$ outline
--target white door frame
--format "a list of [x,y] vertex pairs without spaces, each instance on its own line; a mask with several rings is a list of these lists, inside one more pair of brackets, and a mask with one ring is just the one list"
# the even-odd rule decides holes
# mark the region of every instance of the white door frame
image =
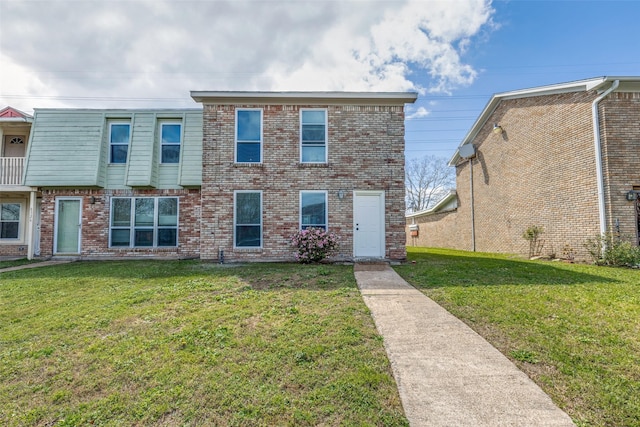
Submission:
[[[385,209],[385,190],[354,190],[353,195],[353,231],[354,235],[353,244],[353,252],[354,258],[362,257],[367,258],[384,258],[386,250],[386,240],[385,236],[386,232]],[[378,255],[361,255],[357,253],[357,222],[358,218],[357,216],[358,196],[378,196],[380,201],[379,218],[380,223],[379,238],[379,244],[380,250]]]
[[58,234],[59,208],[59,201],[79,201],[79,210],[78,225],[79,223],[78,233],[77,252],[69,253],[67,254],[80,254],[81,250],[82,221],[82,212],[83,208],[82,203],[83,197],[60,197],[55,200],[54,227],[53,252],[54,255],[60,253],[57,252]]

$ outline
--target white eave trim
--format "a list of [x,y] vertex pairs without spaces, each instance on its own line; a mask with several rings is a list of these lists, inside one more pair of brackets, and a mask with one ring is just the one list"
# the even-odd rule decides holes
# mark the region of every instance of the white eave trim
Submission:
[[408,219],[427,215],[437,213],[444,206],[445,206],[457,197],[457,193],[456,190],[450,190],[448,194],[444,197],[436,204],[430,208],[425,210],[420,211],[405,215],[405,218]]
[[419,95],[415,92],[238,92],[216,91],[191,91],[191,97],[197,102],[208,104],[304,104],[356,104],[379,105],[402,105],[406,103],[414,103]]

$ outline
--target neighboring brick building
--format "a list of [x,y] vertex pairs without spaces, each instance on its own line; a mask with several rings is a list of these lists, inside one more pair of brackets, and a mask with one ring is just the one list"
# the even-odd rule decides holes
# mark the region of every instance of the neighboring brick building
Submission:
[[[299,229],[312,226],[326,228],[341,237],[338,261],[359,258],[402,259],[406,257],[404,227],[404,104],[416,101],[416,93],[290,92],[193,92],[192,97],[203,104],[203,110],[119,110],[37,109],[31,123],[31,116],[20,119],[29,142],[20,164],[19,186],[0,183],[3,237],[0,241],[0,255],[89,258],[159,257],[217,259],[223,253],[226,260],[292,260],[294,255],[289,238]],[[18,118],[3,119],[7,128]]]
[[456,166],[457,208],[446,213],[427,212],[414,214],[407,218],[407,231],[410,224],[418,224],[420,239],[413,241],[408,231],[407,244],[417,243],[421,246],[437,246],[480,251],[528,254],[529,246],[522,236],[527,227],[534,225],[544,226],[542,254],[561,257],[566,250],[573,251],[578,259],[586,259],[588,255],[584,247],[586,240],[609,230],[631,236],[638,242],[638,205],[636,191],[640,189],[640,77],[606,77],[497,94],[489,102],[450,161],[450,166]]

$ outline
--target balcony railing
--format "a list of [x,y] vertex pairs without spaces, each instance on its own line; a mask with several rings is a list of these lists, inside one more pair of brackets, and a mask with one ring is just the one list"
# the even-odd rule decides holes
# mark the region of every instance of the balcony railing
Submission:
[[17,186],[22,185],[22,178],[24,167],[24,157],[0,157],[0,186]]

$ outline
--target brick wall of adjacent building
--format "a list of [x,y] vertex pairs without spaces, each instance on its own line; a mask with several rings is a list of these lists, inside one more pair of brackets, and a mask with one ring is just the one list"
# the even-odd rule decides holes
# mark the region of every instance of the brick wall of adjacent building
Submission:
[[[41,226],[40,248],[42,257],[51,257],[54,252],[54,218],[56,199],[68,197],[81,198],[82,213],[81,240],[81,258],[143,257],[191,258],[199,256],[200,224],[200,189],[170,190],[76,190],[44,189],[42,193]],[[166,248],[109,248],[109,238],[110,197],[179,197],[179,212],[178,247]]]
[[[379,190],[385,193],[386,239],[385,257],[399,259],[406,258],[404,224],[404,112],[401,106],[315,105],[249,105],[237,106],[204,104],[204,119],[201,256],[205,259],[217,259],[220,250],[224,251],[226,260],[248,260],[293,259],[294,251],[289,237],[299,229],[299,192],[305,190],[326,190],[328,194],[329,229],[341,237],[341,245],[337,259],[351,259],[353,255],[353,191],[358,190]],[[235,249],[233,240],[234,194],[236,190],[261,190],[263,198],[263,247],[259,249]],[[299,162],[299,112],[300,108],[326,108],[328,116],[328,165],[304,165]],[[263,108],[263,163],[258,165],[243,165],[234,163],[235,108]],[[342,200],[338,198],[338,190],[345,190],[345,196]]]
[[609,229],[636,241],[638,236],[636,206],[636,202],[626,201],[626,193],[631,190],[640,190],[640,93],[622,92],[614,92],[601,102],[601,114],[603,165],[605,180],[606,214]]
[[[597,94],[581,92],[503,100],[474,140],[478,155],[473,161],[474,204],[476,251],[512,253],[528,255],[529,243],[521,236],[528,226],[544,226],[542,255],[562,256],[564,248],[571,248],[578,259],[586,259],[588,255],[584,247],[585,240],[599,234],[597,187],[591,105]],[[431,219],[428,233],[435,245],[463,249],[471,248],[469,160],[460,160],[457,166],[457,190],[459,205],[456,212]],[[494,122],[505,130],[501,135],[492,132]]]

